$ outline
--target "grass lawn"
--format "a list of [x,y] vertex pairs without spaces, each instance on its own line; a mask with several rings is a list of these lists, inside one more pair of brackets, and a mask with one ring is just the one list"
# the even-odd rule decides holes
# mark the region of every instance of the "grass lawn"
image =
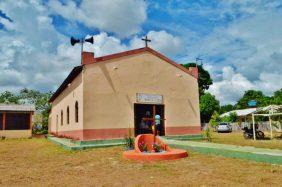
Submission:
[[[228,144],[246,146],[252,146],[262,148],[282,149],[282,139],[277,137],[281,134],[276,134],[274,139],[270,140],[271,139],[265,140],[257,140],[255,141],[251,139],[244,139],[243,134],[243,132],[222,133],[213,132],[212,135],[212,142],[217,143]],[[268,134],[265,135],[269,136]]]
[[211,156],[203,155],[193,152],[189,152],[189,157],[181,160],[160,162],[156,163],[140,163],[124,160],[121,155],[124,147],[100,148],[82,151],[67,151],[45,139],[24,139],[22,140],[4,140],[0,141],[0,185],[3,186],[24,186],[57,186],[61,185],[66,186],[87,186],[91,185],[108,186],[122,186],[127,185],[131,186],[156,185],[160,186],[163,185],[169,186],[182,185],[249,185],[268,185],[281,186],[282,182],[282,166],[259,163],[216,156]]

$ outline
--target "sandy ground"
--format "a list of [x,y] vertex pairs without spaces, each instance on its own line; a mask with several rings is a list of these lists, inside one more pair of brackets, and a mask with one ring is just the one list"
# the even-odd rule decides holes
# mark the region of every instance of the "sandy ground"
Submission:
[[189,157],[184,159],[173,161],[168,161],[156,163],[138,163],[122,159],[123,147],[100,148],[82,151],[67,151],[52,143],[45,139],[26,139],[24,140],[4,140],[0,141],[0,186],[64,186],[145,186],[149,185],[160,186],[185,186],[189,185],[220,186],[233,186],[256,185],[267,186],[271,185],[276,186],[282,185],[282,166],[251,162],[235,159],[213,156],[202,155],[194,152],[189,152]]
[[[243,134],[243,132],[222,133],[221,133],[213,132],[212,135],[212,142],[217,143],[230,144],[235,145],[248,146],[252,146],[262,148],[282,149],[282,133],[274,133],[274,137],[272,140],[268,139],[264,140],[257,140],[255,141],[251,139],[244,139]],[[266,136],[266,138],[269,138],[270,136],[268,132],[265,132]]]

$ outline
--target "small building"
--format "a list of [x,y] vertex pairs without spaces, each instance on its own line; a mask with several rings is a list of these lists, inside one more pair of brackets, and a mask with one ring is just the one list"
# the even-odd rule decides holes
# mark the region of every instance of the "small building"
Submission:
[[180,65],[156,51],[148,47],[137,49],[96,58],[93,53],[87,52],[82,52],[82,64],[74,68],[58,89],[54,93],[50,100],[52,105],[49,117],[49,132],[55,135],[68,137],[81,140],[104,139],[123,138],[130,134],[136,136],[140,134],[151,132],[150,123],[143,118],[153,118],[155,113],[161,118],[160,129],[160,135],[173,135],[200,134],[201,130],[200,121],[198,84],[198,71],[197,67],[191,67],[189,70]]
[[31,137],[32,133],[32,114],[33,116],[35,110],[35,106],[33,105],[24,105],[4,104],[0,104],[0,135],[1,137],[12,138],[26,138]]

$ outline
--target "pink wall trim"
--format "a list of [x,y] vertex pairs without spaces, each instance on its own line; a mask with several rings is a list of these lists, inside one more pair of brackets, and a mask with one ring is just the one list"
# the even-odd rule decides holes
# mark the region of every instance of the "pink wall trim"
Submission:
[[[58,132],[58,134],[51,132],[51,134],[53,134],[57,136],[63,136],[74,139],[79,140],[86,140],[103,139],[107,139],[124,138],[129,133],[129,129],[127,128],[117,128],[113,129],[86,129],[82,130],[64,131]],[[199,126],[183,126],[179,127],[166,127],[165,131],[166,135],[175,135],[194,134],[200,134],[201,132],[201,127]]]
[[114,129],[87,129],[81,130],[65,131],[61,131],[56,134],[55,132],[52,132],[50,133],[56,136],[60,136],[74,139],[78,140],[82,140],[107,139],[124,138],[128,133],[129,129],[127,128],[118,128]]
[[121,138],[125,138],[129,132],[129,129],[125,128],[117,128],[115,129],[85,129],[84,132],[84,140],[97,139],[108,139]]
[[49,133],[52,134],[56,136],[60,137],[60,136],[74,139],[79,140],[83,140],[83,130],[75,130],[71,131],[62,131],[55,133],[57,132],[53,132]]

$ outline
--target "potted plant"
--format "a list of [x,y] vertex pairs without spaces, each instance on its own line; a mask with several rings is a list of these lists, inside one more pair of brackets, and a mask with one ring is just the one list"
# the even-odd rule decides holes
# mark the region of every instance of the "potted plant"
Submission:
[[142,141],[139,145],[139,149],[143,152],[148,152],[148,149],[147,144],[146,144],[143,142]]
[[152,146],[152,147],[155,153],[156,152],[157,153],[158,152],[162,152],[163,150],[162,146],[157,144],[158,143],[154,143]]

